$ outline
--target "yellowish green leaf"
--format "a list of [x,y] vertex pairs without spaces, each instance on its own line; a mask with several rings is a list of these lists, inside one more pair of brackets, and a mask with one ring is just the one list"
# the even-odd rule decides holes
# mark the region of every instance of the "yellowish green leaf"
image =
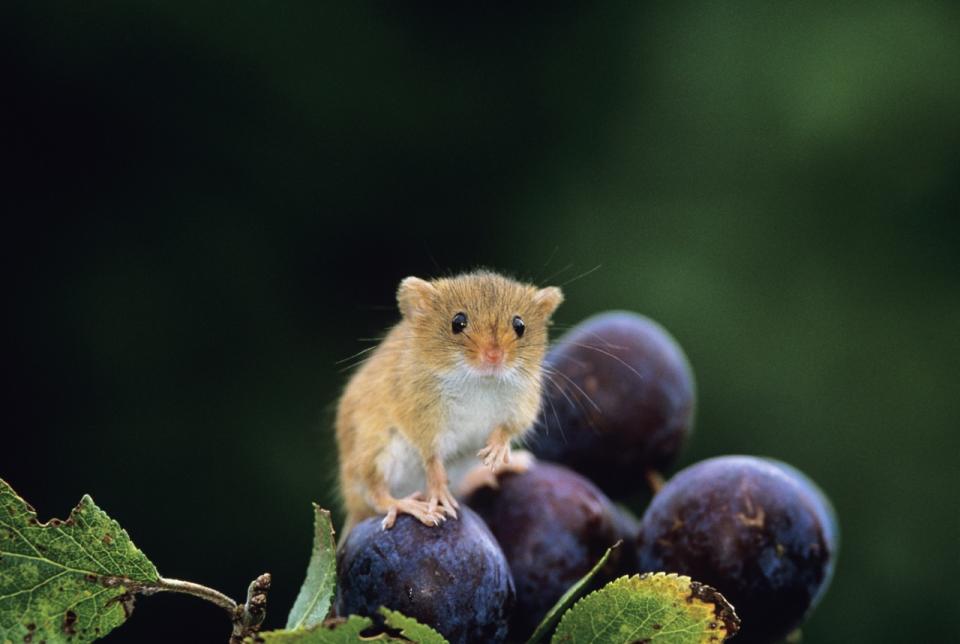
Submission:
[[657,644],[716,644],[735,634],[739,627],[739,620],[729,602],[717,591],[682,575],[659,573],[648,573],[618,579],[578,601],[563,617],[552,639],[552,643],[601,644],[618,644],[641,641]]

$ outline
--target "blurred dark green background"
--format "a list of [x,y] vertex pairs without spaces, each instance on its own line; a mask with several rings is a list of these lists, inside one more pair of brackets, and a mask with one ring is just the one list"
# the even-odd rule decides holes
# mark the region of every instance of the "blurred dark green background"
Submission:
[[[2,237],[8,335],[0,471],[46,517],[65,514],[84,491],[117,518],[165,575],[205,582],[239,598],[249,580],[266,569],[275,574],[269,625],[281,625],[302,579],[311,533],[311,500],[334,506],[330,411],[346,378],[337,364],[394,321],[393,292],[400,278],[485,265],[558,284],[600,264],[599,270],[568,285],[558,321],[568,325],[602,309],[627,308],[649,314],[670,329],[689,354],[699,385],[698,428],[681,464],[724,453],[756,453],[787,460],[817,480],[837,504],[844,542],[833,586],[804,631],[808,642],[931,642],[952,639],[959,603],[947,580],[958,571],[957,440],[960,307],[960,11],[955,3],[606,3],[546,10],[418,7],[402,3],[6,3],[0,13],[4,230]],[[108,641],[226,641],[227,623],[217,609],[188,598],[159,596],[139,600],[135,616]]]

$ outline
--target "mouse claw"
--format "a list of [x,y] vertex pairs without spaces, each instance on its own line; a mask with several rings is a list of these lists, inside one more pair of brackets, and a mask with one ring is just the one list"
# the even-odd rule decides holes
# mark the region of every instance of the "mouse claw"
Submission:
[[448,488],[444,487],[443,489],[438,489],[431,492],[429,507],[432,511],[439,511],[445,520],[448,516],[455,519],[459,517],[455,509],[459,508],[459,504],[450,492]]
[[434,499],[424,502],[422,493],[418,492],[398,500],[390,507],[381,523],[381,528],[386,531],[394,526],[398,514],[409,514],[425,525],[432,526],[437,526],[446,519],[444,512],[437,508]]
[[381,522],[381,530],[388,530],[392,528],[395,523],[397,514],[397,510],[396,506],[390,508],[386,515]]
[[482,460],[483,465],[495,471],[502,467],[510,462],[510,447],[508,442],[501,444],[495,444],[486,446],[478,452],[478,456]]

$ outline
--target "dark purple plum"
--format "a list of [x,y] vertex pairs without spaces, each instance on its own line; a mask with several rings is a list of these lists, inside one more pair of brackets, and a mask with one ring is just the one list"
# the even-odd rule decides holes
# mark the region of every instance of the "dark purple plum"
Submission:
[[694,380],[690,366],[681,348],[665,329],[648,318],[629,312],[609,312],[592,317],[577,325],[561,338],[545,359],[547,379],[542,409],[530,446],[531,451],[542,459],[562,463],[588,477],[613,498],[621,498],[631,495],[646,487],[649,476],[670,467],[675,461],[692,427],[695,398]]
[[[510,640],[522,640],[530,635],[546,613],[567,589],[591,569],[610,546],[626,536],[633,542],[634,534],[621,534],[634,530],[629,521],[596,486],[580,475],[562,466],[542,462],[533,464],[525,473],[507,473],[499,475],[499,488],[479,488],[464,500],[485,520],[501,546],[512,571],[517,590],[517,603],[510,629]],[[625,549],[618,549],[600,577],[611,579],[619,569],[619,559]]]
[[436,527],[427,527],[409,515],[400,515],[392,529],[383,530],[380,524],[381,518],[371,518],[356,524],[341,544],[337,556],[338,586],[336,609],[338,615],[358,614],[378,618],[377,609],[382,606],[398,611],[436,629],[453,644],[471,642],[503,642],[507,635],[508,623],[515,601],[515,588],[509,568],[500,547],[482,520],[468,508],[463,507],[457,519],[450,519]]
[[639,561],[637,557],[637,546],[640,529],[640,522],[630,511],[623,507],[615,505],[614,523],[618,538],[622,543],[616,562],[617,572],[615,577],[636,574],[639,570]]
[[769,459],[746,456],[725,456],[702,461],[679,472],[657,493],[642,519],[638,550],[641,570],[681,573],[718,589],[733,604],[743,623],[737,642],[765,643],[778,641],[800,625],[825,592],[833,573],[839,538],[835,516],[828,499],[811,480],[791,466]]

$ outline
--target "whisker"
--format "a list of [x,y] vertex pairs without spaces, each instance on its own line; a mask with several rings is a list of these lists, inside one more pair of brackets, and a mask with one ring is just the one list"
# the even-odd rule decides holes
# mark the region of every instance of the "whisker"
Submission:
[[[549,404],[552,413],[556,422],[556,426],[560,432],[563,442],[566,443],[566,439],[562,424],[557,413],[555,404],[550,397],[541,397]],[[545,374],[548,380],[555,386],[557,386],[550,378],[549,374]],[[548,432],[549,428],[545,422],[544,427]]]
[[[557,254],[559,250],[559,245],[555,245],[551,252],[546,261],[543,265],[540,270],[545,271],[551,262]],[[538,278],[534,278],[532,281],[537,284],[544,283]]]
[[425,240],[422,242],[424,251],[438,273],[442,273],[443,270],[430,251]]
[[[624,345],[615,344],[611,342],[595,332],[578,329],[578,333],[584,333],[594,339],[598,342],[603,344],[607,348],[625,350],[630,348]],[[555,326],[560,329],[567,330],[573,329],[579,326],[579,324],[569,325],[565,325],[555,324]]]
[[573,267],[572,263],[565,266],[544,279],[542,283],[548,283],[552,280]]
[[560,371],[549,370],[552,375],[558,375],[562,377],[575,387],[580,394],[591,404],[598,413],[603,413],[601,409],[581,387],[567,375]]
[[574,281],[578,280],[589,275],[598,270],[602,267],[602,264],[598,264],[598,265],[562,283],[560,286],[565,286],[569,284]]
[[616,355],[594,346],[573,342],[569,342],[569,344],[586,349],[595,351],[615,360],[628,369],[640,379],[645,381],[645,377],[641,374],[632,366]]
[[333,364],[341,364],[349,361],[364,354],[368,353],[377,349],[377,346],[373,346],[364,349],[352,355],[337,361]]

